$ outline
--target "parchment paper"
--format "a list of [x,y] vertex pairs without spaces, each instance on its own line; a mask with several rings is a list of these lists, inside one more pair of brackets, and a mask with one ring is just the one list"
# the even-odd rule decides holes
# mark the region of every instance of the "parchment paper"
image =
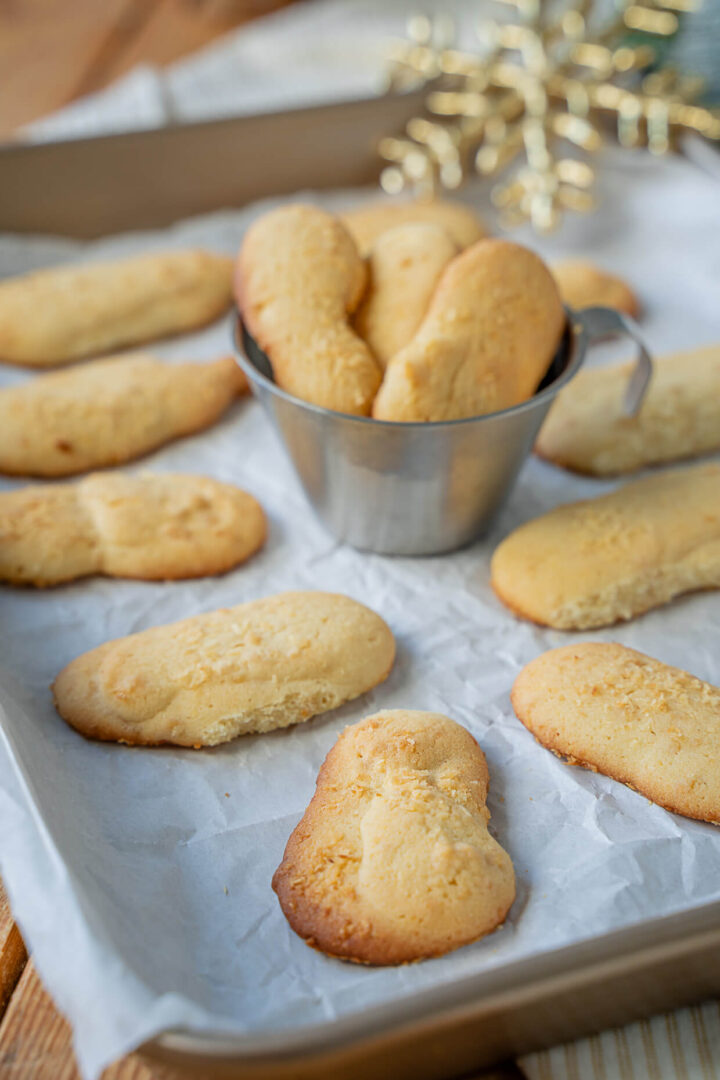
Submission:
[[[566,766],[539,747],[512,714],[508,691],[521,666],[546,648],[578,639],[618,640],[720,683],[720,594],[693,595],[624,626],[581,636],[544,631],[516,619],[494,598],[488,583],[489,557],[498,540],[517,524],[559,503],[607,490],[612,484],[580,480],[539,461],[530,461],[490,537],[457,555],[431,559],[382,558],[339,546],[316,522],[257,402],[243,401],[210,432],[178,442],[130,468],[200,472],[237,483],[258,496],[271,518],[270,540],[261,555],[227,576],[185,583],[152,585],[96,578],[47,591],[2,589],[0,791],[0,866],[14,909],[41,975],[75,1029],[75,1044],[85,1077],[168,1025],[262,1033],[333,1018],[637,921],[720,897],[720,830],[671,815],[609,779]],[[492,829],[517,867],[518,898],[502,931],[444,958],[401,969],[369,970],[331,960],[307,948],[288,928],[269,885],[286,841],[312,793],[317,769],[343,726],[387,706],[442,710],[473,731],[487,755],[491,774]],[[142,750],[89,743],[67,728],[53,710],[48,686],[63,664],[106,639],[289,588],[319,588],[345,592],[372,606],[388,621],[398,639],[398,660],[388,681],[361,699],[289,731],[245,738],[209,751]],[[550,242],[515,233],[547,254],[585,254],[627,275],[642,291],[647,340],[658,352],[720,338],[720,186],[686,161],[608,152],[603,162],[602,213],[572,221]],[[0,272],[11,273],[69,258],[92,258],[191,243],[233,253],[255,208],[193,220],[161,234],[125,236],[86,246],[44,238],[0,237]],[[229,325],[161,346],[168,359],[212,356],[229,348]],[[6,367],[1,378],[6,385],[35,377]],[[347,193],[324,201],[335,206],[352,200]],[[482,207],[484,194],[469,192]]]

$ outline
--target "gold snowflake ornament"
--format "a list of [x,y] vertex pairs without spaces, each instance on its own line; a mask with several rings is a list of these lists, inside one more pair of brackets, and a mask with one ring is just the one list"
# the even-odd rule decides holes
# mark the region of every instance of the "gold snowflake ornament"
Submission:
[[382,139],[379,152],[389,162],[380,179],[388,193],[409,187],[426,194],[459,187],[471,170],[484,177],[499,175],[520,158],[519,166],[492,190],[506,225],[530,221],[538,231],[550,231],[557,225],[564,210],[590,210],[593,206],[594,171],[585,158],[602,144],[601,126],[610,117],[622,146],[647,145],[654,154],[670,150],[676,131],[694,131],[710,139],[720,139],[720,113],[694,104],[703,81],[659,66],[657,44],[677,31],[679,13],[690,11],[694,0],[619,0],[617,17],[596,27],[594,0],[570,0],[559,5],[538,0],[496,0],[509,10],[510,19],[481,25],[482,53],[464,52],[451,46],[452,29],[447,20],[416,17],[409,24],[409,40],[398,43],[391,54],[390,87],[395,90],[427,86],[426,115],[409,121],[404,137]]

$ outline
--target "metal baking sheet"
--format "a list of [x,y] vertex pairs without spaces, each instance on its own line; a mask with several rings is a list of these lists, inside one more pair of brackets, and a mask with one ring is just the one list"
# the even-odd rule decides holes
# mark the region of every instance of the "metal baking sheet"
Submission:
[[0,231],[48,233],[86,239],[130,229],[157,228],[189,216],[227,207],[240,206],[258,198],[301,190],[354,186],[375,182],[381,166],[376,150],[378,140],[389,131],[398,130],[421,108],[421,94],[410,93],[344,103],[197,123],[173,125],[159,129],[60,142],[0,146]]
[[[510,711],[506,693],[518,666],[544,648],[569,639],[517,622],[495,601],[486,583],[492,544],[512,526],[555,503],[587,493],[588,483],[531,461],[507,510],[489,540],[446,560],[386,560],[337,547],[312,519],[256,404],[244,403],[209,434],[166,449],[151,459],[152,468],[205,470],[255,491],[271,513],[271,542],[259,560],[224,578],[169,587],[97,580],[42,593],[12,591],[3,594],[3,644],[4,738],[11,747],[12,771],[0,799],[0,811],[13,828],[0,850],[3,874],[42,975],[76,1025],[81,1058],[88,1074],[102,1063],[109,1031],[86,1004],[103,1000],[104,987],[80,976],[87,951],[105,958],[95,977],[116,978],[133,997],[113,1000],[113,1032],[137,1039],[137,1010],[145,1011],[147,1035],[176,1023],[178,994],[189,1033],[162,1036],[146,1052],[209,1070],[252,1076],[361,1075],[371,1062],[388,1075],[437,1076],[550,1043],[718,990],[720,832],[669,816],[613,782],[568,768],[531,745]],[[404,705],[447,710],[477,734],[491,761],[493,826],[515,859],[521,889],[511,922],[500,934],[440,961],[390,973],[382,996],[372,1003],[365,988],[376,975],[320,958],[291,936],[269,895],[265,921],[253,925],[246,903],[267,888],[267,875],[311,791],[317,766],[341,727],[379,707]],[[85,743],[62,726],[50,706],[47,686],[62,662],[108,637],[298,584],[341,589],[375,605],[400,637],[400,659],[390,682],[363,700],[295,730],[196,755],[171,750],[146,753]],[[630,279],[647,281],[649,343],[669,347],[711,340],[717,331],[707,281],[713,263],[700,206],[711,194],[682,162],[669,163],[662,178],[649,161],[609,155],[607,197],[614,214],[621,205],[623,229],[604,229],[596,218],[565,233],[564,243],[621,259]],[[626,641],[719,682],[714,634],[719,633],[717,597],[695,596],[601,637]],[[270,1007],[288,978],[303,984],[321,1011],[278,1025],[211,1022],[202,999],[227,1002],[246,976],[243,942],[248,934],[270,955],[281,949],[256,989]],[[190,241],[234,251],[246,219],[232,213],[191,221],[150,237],[123,235],[81,252],[90,258]],[[652,251],[654,223],[668,218],[661,203],[684,186],[684,201],[702,220],[665,221],[663,241],[675,250],[674,269],[689,290],[682,321],[676,317],[676,289]],[[113,206],[93,208],[91,234],[148,225],[154,212],[142,173],[133,185],[129,157],[124,175],[128,189],[121,227]],[[2,264],[24,268],[81,254],[70,241],[15,237],[2,239]],[[68,237],[81,230],[87,144],[76,144],[77,192],[72,198],[73,148],[67,145],[68,198],[76,204],[56,230]],[[168,359],[229,349],[229,326],[160,347]],[[279,804],[269,840],[249,844],[254,806],[270,786]],[[215,947],[238,957],[225,972],[193,933],[199,922],[220,912]],[[70,931],[53,955],[45,945],[49,900]],[[273,166],[264,158],[247,182],[246,199],[273,190]],[[23,167],[27,192],[37,190],[44,161],[28,152]],[[156,962],[169,932],[177,944],[175,973]],[[590,816],[603,852],[589,853],[584,815]],[[555,840],[534,863],[541,821]],[[172,809],[177,789],[194,792],[179,813]],[[547,935],[542,906],[553,905],[555,930]],[[598,877],[608,870],[614,877],[614,903]],[[387,130],[383,103],[376,103],[375,131]],[[331,1000],[332,986],[344,985],[344,1007]],[[179,197],[175,217],[199,208]],[[128,962],[128,943],[143,957],[139,967]],[[658,207],[644,206],[640,188],[651,191]],[[533,945],[536,955],[521,955],[520,936]],[[34,376],[6,370],[9,382]],[[118,895],[117,865],[127,894]],[[147,907],[148,880],[157,903]],[[631,976],[632,993],[618,989]],[[179,857],[166,859],[168,842]]]

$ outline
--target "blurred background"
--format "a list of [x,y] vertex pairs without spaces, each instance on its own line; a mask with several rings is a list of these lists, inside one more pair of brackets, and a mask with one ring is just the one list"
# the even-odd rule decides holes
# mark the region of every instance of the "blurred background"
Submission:
[[[452,16],[464,44],[473,40],[476,26],[493,6],[486,0],[256,0],[2,0],[0,8],[0,140],[67,138],[280,108],[287,106],[371,95],[383,88],[388,38],[403,34],[408,16],[420,12]],[[671,63],[706,78],[706,100],[720,101],[720,0],[706,0],[691,17],[681,16],[680,30],[667,45]]]

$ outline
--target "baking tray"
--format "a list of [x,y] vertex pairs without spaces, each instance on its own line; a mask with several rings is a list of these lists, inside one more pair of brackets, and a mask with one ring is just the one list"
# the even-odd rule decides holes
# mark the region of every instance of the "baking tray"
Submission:
[[174,1073],[212,1078],[241,1077],[250,1080],[359,1080],[448,1079],[485,1066],[713,996],[720,992],[720,903],[713,903],[691,911],[656,919],[491,972],[364,1012],[356,1017],[263,1038],[167,1033],[140,1049],[145,1056]]
[[310,108],[201,122],[78,140],[29,145],[20,143],[0,146],[0,231],[48,233],[86,239],[120,231],[166,226],[179,219],[225,207],[236,207],[266,196],[293,192],[305,188],[350,187],[375,182],[380,166],[376,148],[381,135],[404,126],[422,107],[422,94],[410,93]]
[[[157,1069],[210,1077],[285,1078],[359,1077],[430,1078],[449,1076],[720,993],[720,903],[716,902],[650,921],[410,997],[345,1019],[259,1037],[167,1032],[141,1048]],[[356,186],[375,181],[380,166],[374,149],[380,135],[403,125],[417,110],[420,96],[412,94],[37,146],[15,145],[0,148],[0,229],[87,238],[134,228],[161,227],[183,217],[300,189]]]

